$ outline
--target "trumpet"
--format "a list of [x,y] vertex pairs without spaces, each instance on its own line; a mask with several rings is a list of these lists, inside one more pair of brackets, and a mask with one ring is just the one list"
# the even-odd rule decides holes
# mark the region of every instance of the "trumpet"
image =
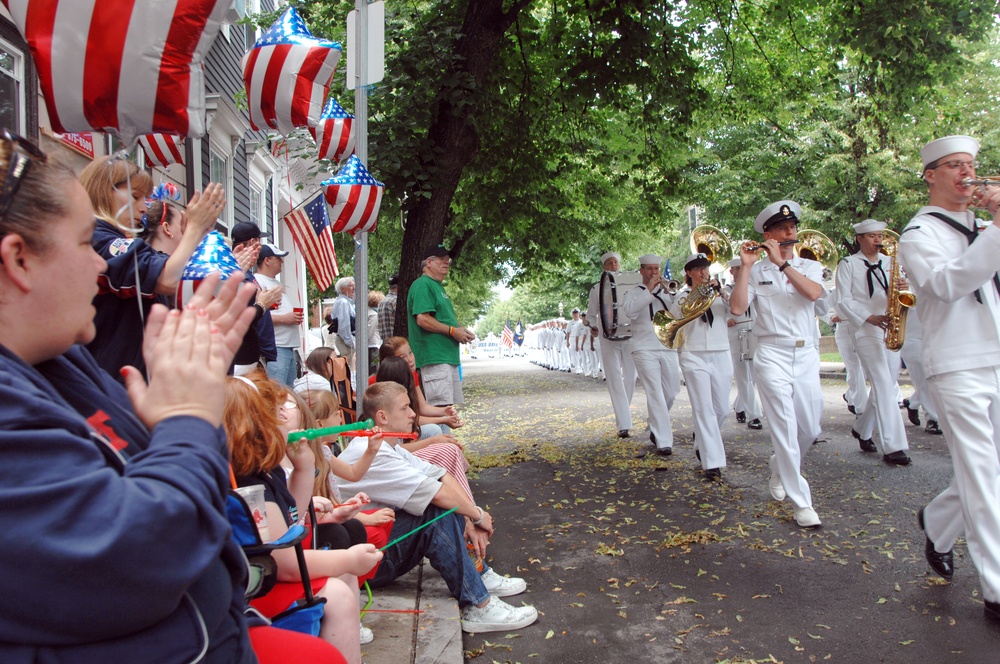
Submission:
[[968,178],[962,180],[962,185],[969,187],[977,187],[1000,186],[1000,176],[995,177],[989,177],[980,179]]
[[[765,249],[764,245],[749,245],[751,246],[744,245],[740,250],[753,252],[760,251]],[[789,246],[797,244],[802,241],[798,240],[789,240],[778,243],[779,247]]]
[[664,278],[660,280],[660,286],[665,290],[671,295],[676,294],[680,290],[681,286],[680,282],[676,280]]

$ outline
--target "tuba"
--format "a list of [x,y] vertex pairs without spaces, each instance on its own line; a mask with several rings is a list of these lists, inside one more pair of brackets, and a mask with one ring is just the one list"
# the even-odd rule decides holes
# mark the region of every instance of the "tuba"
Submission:
[[676,349],[681,340],[681,328],[704,314],[712,305],[719,293],[718,289],[707,283],[698,286],[679,301],[681,312],[681,319],[672,319],[666,311],[659,311],[654,315],[653,324],[658,339],[667,348]]
[[704,253],[709,262],[719,264],[724,267],[734,257],[734,251],[732,243],[723,231],[710,225],[700,225],[691,232],[690,245],[692,253]]
[[885,332],[884,343],[887,349],[897,352],[903,345],[905,337],[905,327],[908,310],[916,304],[916,296],[913,292],[906,290],[900,290],[897,283],[902,276],[897,254],[899,234],[885,229],[883,233],[883,244],[880,251],[893,260],[888,280],[887,296],[888,300],[886,315],[889,320]]
[[804,229],[798,233],[798,244],[795,251],[799,257],[817,261],[825,268],[834,271],[839,259],[839,254],[833,241],[819,231],[811,229]]

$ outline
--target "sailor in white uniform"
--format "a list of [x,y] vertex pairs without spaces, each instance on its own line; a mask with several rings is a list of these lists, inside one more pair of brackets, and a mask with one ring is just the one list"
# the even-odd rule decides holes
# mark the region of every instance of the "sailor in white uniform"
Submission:
[[792,243],[796,240],[801,208],[795,201],[783,200],[767,206],[755,219],[755,229],[764,235],[763,247],[768,259],[758,262],[758,251],[748,243],[741,248],[742,267],[735,283],[730,302],[731,314],[743,316],[750,304],[756,307],[754,334],[758,342],[754,363],[754,371],[774,449],[770,462],[771,476],[768,486],[773,497],[778,501],[787,497],[792,501],[795,520],[800,527],[816,527],[822,524],[813,506],[809,484],[800,473],[801,461],[819,435],[823,402],[819,371],[819,354],[815,342],[815,301],[824,296],[821,263],[795,256]]
[[[899,352],[887,350],[884,343],[885,331],[889,323],[887,313],[887,295],[893,260],[879,252],[886,223],[872,219],[853,225],[860,250],[839,263],[836,276],[837,311],[850,325],[855,347],[871,389],[868,403],[851,432],[858,440],[862,451],[873,452],[877,450],[872,440],[872,431],[878,426],[884,461],[889,464],[908,465],[912,461],[907,454],[908,442],[897,400],[900,363]],[[905,283],[898,283],[900,290],[905,288]]]
[[[632,357],[630,340],[614,340],[605,338],[600,341],[600,355],[603,370],[615,415],[619,438],[628,438],[632,427],[630,405],[636,381],[636,371]],[[591,288],[588,304],[587,319],[593,333],[601,329],[599,298],[600,283]],[[617,252],[607,252],[601,256],[603,270],[610,272],[619,272],[621,257]]]
[[672,454],[673,436],[669,412],[679,389],[680,378],[677,352],[664,347],[656,335],[652,320],[656,312],[668,309],[675,299],[664,288],[660,267],[663,259],[657,255],[647,254],[639,258],[640,268],[643,284],[630,289],[624,296],[624,312],[631,320],[633,360],[646,395],[650,440],[655,445],[657,454],[666,456]]
[[967,209],[974,190],[962,181],[975,177],[975,160],[980,144],[968,136],[950,136],[930,142],[922,148],[923,177],[929,190],[929,205],[920,209],[901,234],[899,256],[916,296],[923,325],[924,366],[941,427],[952,458],[954,474],[950,485],[918,513],[927,537],[925,555],[933,570],[948,579],[955,568],[951,549],[955,540],[964,534],[971,558],[979,573],[987,620],[1000,624],[1000,277],[996,276],[1000,266],[1000,188],[985,188],[979,202],[993,217],[993,223],[978,230],[974,214]]
[[[727,325],[734,380],[736,387],[736,394],[733,404],[737,423],[747,423],[748,428],[758,430],[762,428],[761,420],[762,413],[756,392],[753,371],[753,352],[755,345],[747,337],[752,336],[754,308],[750,306],[744,316],[736,317],[727,311]],[[735,280],[741,268],[741,259],[738,257],[731,260],[728,265]],[[722,288],[728,299],[733,289],[731,284]]]

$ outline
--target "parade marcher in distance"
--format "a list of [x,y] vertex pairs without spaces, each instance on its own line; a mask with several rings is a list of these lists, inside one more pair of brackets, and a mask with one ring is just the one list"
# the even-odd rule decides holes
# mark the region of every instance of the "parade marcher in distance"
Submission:
[[[758,430],[762,428],[761,418],[762,412],[756,392],[755,381],[753,374],[753,356],[744,357],[741,334],[752,334],[754,314],[751,306],[748,310],[742,317],[735,317],[728,313],[727,326],[736,392],[733,404],[737,423],[747,423],[748,428]],[[740,257],[736,257],[727,264],[735,281],[742,266]],[[732,283],[722,288],[729,297],[732,292]]]

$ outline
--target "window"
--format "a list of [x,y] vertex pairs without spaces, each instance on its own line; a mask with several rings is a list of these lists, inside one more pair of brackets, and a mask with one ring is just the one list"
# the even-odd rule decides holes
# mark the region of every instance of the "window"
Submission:
[[263,206],[264,204],[264,213],[263,217],[266,229],[266,230],[273,238],[274,234],[274,211],[271,202],[273,194],[271,188],[270,178],[266,186],[268,191],[271,195],[264,196]]
[[[227,192],[231,192],[229,173],[229,159],[213,145],[210,148],[210,181],[221,184]],[[228,228],[231,228],[231,210],[232,206],[227,203],[222,214],[218,221]]]
[[249,205],[250,209],[250,221],[259,227],[267,233],[269,229],[265,229],[262,224],[263,192],[255,183],[251,182],[250,187]]
[[22,52],[6,41],[0,38],[0,126],[7,127],[19,134],[27,134],[26,127],[25,99],[24,80],[24,58]]

